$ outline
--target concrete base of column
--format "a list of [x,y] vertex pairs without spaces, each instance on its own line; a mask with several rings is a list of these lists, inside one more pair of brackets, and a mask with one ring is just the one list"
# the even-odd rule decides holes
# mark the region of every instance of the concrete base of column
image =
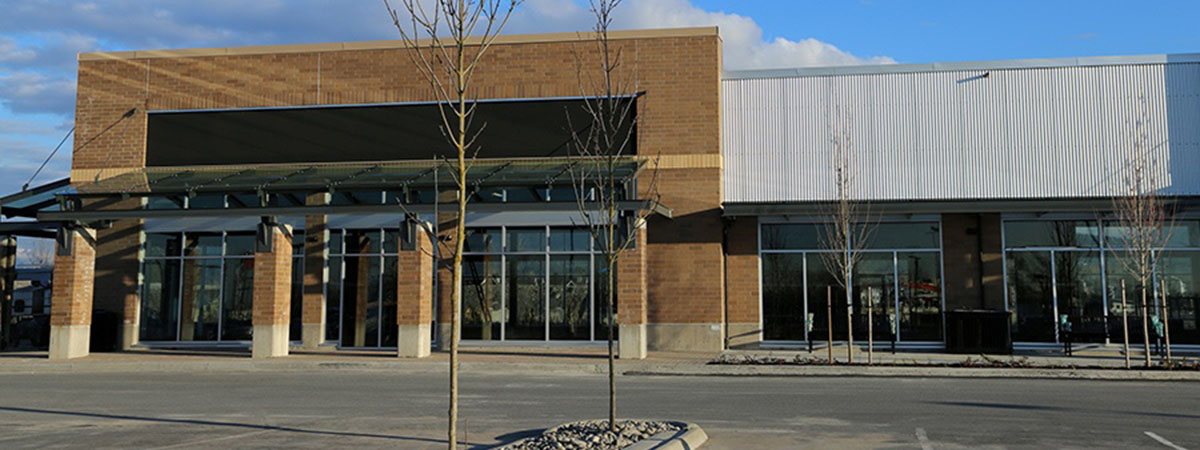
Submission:
[[399,325],[398,342],[398,356],[402,358],[421,358],[429,356],[431,352],[431,331],[429,323],[419,325]]
[[451,338],[451,329],[449,323],[437,323],[438,333],[438,351],[449,351],[449,347]]
[[120,350],[125,351],[129,350],[135,346],[138,342],[139,336],[139,328],[137,324],[127,323],[122,323],[121,326],[119,346]]
[[321,324],[307,323],[302,323],[302,340],[301,347],[305,349],[318,349],[324,342],[325,332],[324,328]]
[[275,325],[253,325],[252,353],[252,358],[266,358],[287,356],[289,349],[289,327],[285,324],[279,324]]
[[647,328],[645,324],[619,324],[618,356],[622,359],[630,360],[635,359],[643,359],[647,357]]
[[50,332],[49,360],[62,360],[83,357],[89,355],[90,345],[90,325],[52,325]]

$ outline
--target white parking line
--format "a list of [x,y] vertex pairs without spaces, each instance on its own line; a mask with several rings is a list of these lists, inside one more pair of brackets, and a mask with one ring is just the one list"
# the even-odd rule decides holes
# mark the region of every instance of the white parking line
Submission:
[[916,428],[915,431],[916,436],[921,446],[922,450],[933,450],[933,447],[928,438],[926,432],[923,428]]
[[1171,448],[1175,450],[1187,450],[1186,448],[1179,446],[1160,436],[1155,433],[1149,431],[1145,431],[1144,434],[1153,439],[1157,441],[1167,447]]

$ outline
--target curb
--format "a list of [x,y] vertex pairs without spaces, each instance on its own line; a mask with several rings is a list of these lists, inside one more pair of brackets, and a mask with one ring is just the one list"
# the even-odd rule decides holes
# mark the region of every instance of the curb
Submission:
[[945,367],[813,366],[723,365],[675,365],[623,370],[622,375],[631,376],[717,376],[744,377],[759,376],[782,377],[890,377],[913,378],[991,378],[1022,379],[1068,379],[1126,381],[1167,381],[1200,382],[1200,371],[1186,371],[1102,369],[1047,369],[1025,368],[973,368]]
[[688,450],[697,448],[704,444],[708,438],[707,434],[697,425],[693,423],[688,423],[686,429],[681,431],[671,431],[660,433],[624,448],[624,450]]
[[[1066,379],[1125,381],[1165,381],[1200,382],[1200,371],[1096,369],[978,368],[946,367],[738,365],[713,365],[698,363],[631,363],[617,365],[618,374],[624,376],[833,377],[977,378]],[[252,360],[248,359],[231,361],[150,361],[104,362],[76,361],[0,362],[0,374],[105,373],[121,372],[136,373],[296,371],[384,371],[397,374],[423,374],[444,373],[448,371],[446,362],[402,360],[343,361]],[[565,364],[513,362],[462,362],[463,372],[544,375],[598,375],[607,373],[607,364]]]

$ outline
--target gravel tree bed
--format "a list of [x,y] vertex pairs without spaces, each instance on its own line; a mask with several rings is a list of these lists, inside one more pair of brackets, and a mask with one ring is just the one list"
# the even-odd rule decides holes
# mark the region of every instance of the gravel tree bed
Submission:
[[544,431],[542,435],[524,440],[504,448],[513,450],[574,449],[620,449],[662,432],[684,430],[688,426],[684,423],[678,422],[631,420],[617,420],[617,433],[609,432],[607,420],[592,420],[564,424]]

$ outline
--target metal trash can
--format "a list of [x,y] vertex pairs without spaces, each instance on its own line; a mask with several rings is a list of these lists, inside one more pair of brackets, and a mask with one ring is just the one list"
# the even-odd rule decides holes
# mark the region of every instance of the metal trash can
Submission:
[[982,310],[955,310],[946,312],[946,350],[950,353],[973,354],[987,353],[994,354],[1012,354],[1012,344],[1010,324],[1010,313],[1006,311]]

